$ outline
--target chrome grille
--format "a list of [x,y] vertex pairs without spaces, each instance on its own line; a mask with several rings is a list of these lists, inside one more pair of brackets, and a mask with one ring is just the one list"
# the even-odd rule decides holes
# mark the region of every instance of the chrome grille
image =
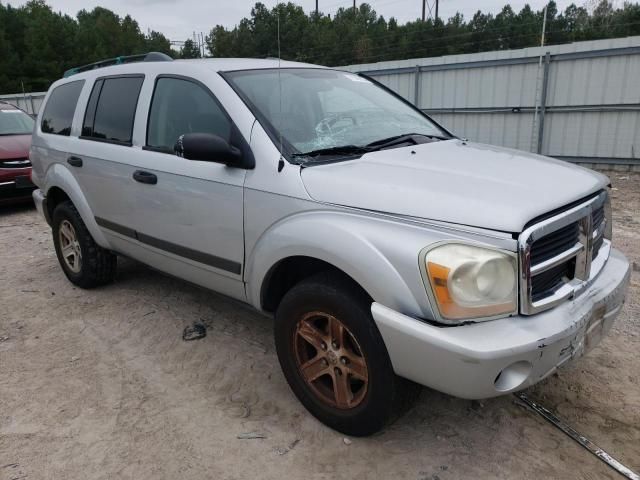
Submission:
[[604,207],[607,196],[606,192],[602,192],[588,200],[543,220],[526,229],[519,238],[520,278],[520,300],[522,314],[534,314],[552,307],[569,297],[579,294],[590,282],[604,265],[609,254],[610,243],[605,237],[605,230],[607,220]]
[[0,168],[26,168],[32,166],[28,158],[14,158],[12,159],[4,159],[0,160]]
[[592,215],[593,235],[593,240],[592,259],[595,259],[603,243],[606,223],[604,205],[593,211]]

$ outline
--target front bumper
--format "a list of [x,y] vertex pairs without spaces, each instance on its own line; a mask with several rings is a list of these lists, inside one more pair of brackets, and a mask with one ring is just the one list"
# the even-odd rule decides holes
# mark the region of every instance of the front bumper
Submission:
[[44,219],[46,220],[49,225],[51,225],[51,219],[49,216],[49,212],[46,203],[46,198],[44,194],[41,189],[37,189],[32,192],[32,197],[37,210]]
[[541,380],[570,360],[580,356],[598,344],[610,329],[624,302],[630,276],[629,263],[622,253],[612,248],[608,262],[592,284],[576,298],[547,311],[531,316],[517,316],[479,323],[453,327],[438,327],[404,315],[377,303],[372,304],[372,314],[388,350],[395,372],[399,375],[421,384],[458,397],[472,399],[489,398],[525,388]]
[[21,200],[29,199],[35,186],[28,177],[28,170],[12,171],[8,172],[4,169],[0,169],[0,204],[11,203]]

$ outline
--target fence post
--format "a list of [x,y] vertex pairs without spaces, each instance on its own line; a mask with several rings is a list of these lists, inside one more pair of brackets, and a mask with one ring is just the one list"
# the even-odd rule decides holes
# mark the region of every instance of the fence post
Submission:
[[420,66],[416,64],[415,71],[415,75],[414,96],[414,105],[418,108],[420,108],[419,101],[420,103]]
[[541,154],[542,152],[543,143],[544,137],[544,126],[546,105],[548,86],[551,56],[550,52],[546,52],[545,56],[542,89],[539,108],[540,110],[540,116],[537,143],[537,148],[536,153]]

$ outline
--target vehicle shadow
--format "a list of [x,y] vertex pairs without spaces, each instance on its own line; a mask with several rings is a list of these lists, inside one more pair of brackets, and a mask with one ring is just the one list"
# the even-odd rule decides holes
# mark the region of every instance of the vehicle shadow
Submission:
[[0,204],[0,217],[8,216],[14,214],[20,214],[35,210],[35,206],[32,200],[28,199],[26,200],[12,203],[4,204]]

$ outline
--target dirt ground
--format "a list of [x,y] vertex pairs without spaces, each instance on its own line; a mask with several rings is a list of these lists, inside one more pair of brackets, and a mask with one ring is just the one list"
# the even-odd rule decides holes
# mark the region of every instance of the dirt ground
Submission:
[[[272,321],[233,301],[157,273],[131,261],[121,261],[116,284],[89,292],[77,289],[66,280],[55,257],[49,228],[32,207],[0,208],[0,480],[87,479],[350,479],[563,478],[600,479],[621,477],[544,420],[521,407],[512,395],[480,402],[465,401],[424,389],[417,406],[382,433],[373,437],[348,439],[322,425],[307,413],[291,393],[279,369],[272,337]],[[614,242],[635,264],[627,304],[608,338],[587,356],[528,392],[631,469],[640,471],[640,200],[640,174],[609,172],[614,188]],[[183,342],[182,329],[200,319],[208,326],[208,335],[199,341]],[[260,433],[264,438],[238,439],[243,433]]]

